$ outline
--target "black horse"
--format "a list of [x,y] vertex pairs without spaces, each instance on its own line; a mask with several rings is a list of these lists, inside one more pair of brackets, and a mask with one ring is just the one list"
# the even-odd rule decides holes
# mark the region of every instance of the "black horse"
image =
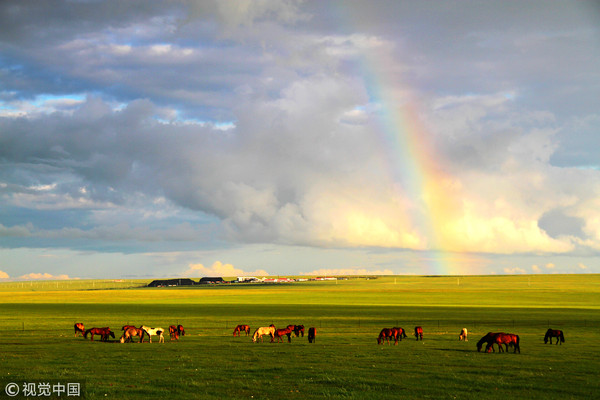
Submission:
[[557,338],[556,344],[563,343],[565,342],[564,335],[562,330],[558,330],[548,329],[545,335],[544,341],[547,345],[549,339],[550,340],[550,344],[552,344],[552,338]]

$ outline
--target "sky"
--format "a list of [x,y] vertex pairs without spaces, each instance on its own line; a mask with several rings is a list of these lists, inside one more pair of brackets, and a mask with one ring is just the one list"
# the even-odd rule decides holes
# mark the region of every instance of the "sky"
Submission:
[[9,0],[0,2],[0,280],[185,277],[253,275],[413,274],[418,275],[600,273],[600,5],[593,1],[281,1],[262,0],[250,1],[29,1]]

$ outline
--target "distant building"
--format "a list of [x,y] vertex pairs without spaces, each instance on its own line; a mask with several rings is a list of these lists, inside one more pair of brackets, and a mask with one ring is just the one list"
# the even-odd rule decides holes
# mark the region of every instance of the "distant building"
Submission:
[[241,283],[250,282],[257,282],[260,280],[256,277],[242,276],[238,277],[237,278],[237,282]]
[[199,284],[209,284],[224,283],[224,281],[222,277],[204,277],[200,279]]
[[148,287],[157,287],[178,286],[185,286],[194,285],[197,283],[196,282],[188,278],[178,278],[176,279],[153,280],[149,285],[148,283]]

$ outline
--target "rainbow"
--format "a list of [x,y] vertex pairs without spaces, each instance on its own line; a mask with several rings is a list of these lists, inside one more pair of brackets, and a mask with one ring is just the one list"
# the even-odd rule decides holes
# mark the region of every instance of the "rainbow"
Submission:
[[361,68],[362,76],[366,79],[370,97],[370,103],[377,105],[379,125],[376,135],[381,147],[390,180],[400,195],[409,199],[411,221],[411,225],[421,239],[418,253],[424,273],[436,275],[451,275],[465,273],[465,268],[469,268],[469,262],[461,265],[465,258],[461,251],[460,241],[455,239],[452,233],[452,222],[456,219],[459,203],[459,185],[446,171],[444,160],[436,153],[431,134],[422,123],[418,107],[419,103],[403,83],[398,73],[394,73],[394,62],[383,55],[375,53],[368,55]]

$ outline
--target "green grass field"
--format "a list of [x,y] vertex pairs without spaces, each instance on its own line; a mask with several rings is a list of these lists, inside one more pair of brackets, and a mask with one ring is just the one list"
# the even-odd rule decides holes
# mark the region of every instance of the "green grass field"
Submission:
[[[35,381],[84,381],[86,398],[136,399],[141,398],[217,399],[334,398],[376,399],[388,398],[495,399],[518,398],[580,399],[599,398],[600,386],[597,375],[600,366],[600,275],[534,275],[530,276],[486,276],[442,277],[404,276],[322,282],[303,282],[281,285],[224,285],[181,288],[141,288],[145,281],[83,281],[0,284],[0,359],[1,389],[10,382]],[[87,327],[110,326],[119,338],[123,324],[167,327],[178,323],[184,325],[188,334],[177,342],[156,343],[132,344],[93,342],[73,335],[73,322],[82,322]],[[233,327],[240,323],[249,324],[253,331],[257,326],[298,324],[317,327],[317,343],[309,344],[306,338],[293,338],[291,343],[252,343],[250,337],[232,338]],[[477,353],[475,344],[487,331],[503,331],[520,334],[522,353]],[[376,338],[382,327],[403,326],[409,333],[417,324],[424,328],[425,341],[419,343],[411,335],[397,346],[377,345]],[[562,345],[544,345],[543,336],[548,327],[565,330],[566,342]],[[469,342],[459,342],[457,336],[463,327],[469,328]]]

